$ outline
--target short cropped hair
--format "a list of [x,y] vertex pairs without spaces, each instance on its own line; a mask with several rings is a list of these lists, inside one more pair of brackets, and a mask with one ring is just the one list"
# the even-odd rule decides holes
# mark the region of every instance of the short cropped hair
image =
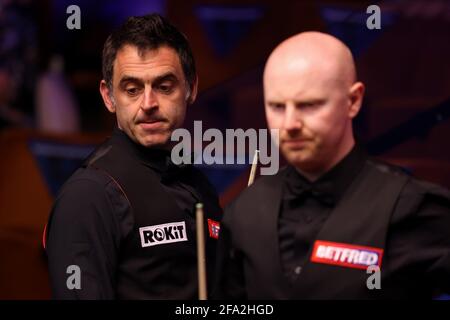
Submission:
[[184,74],[190,89],[192,89],[196,78],[196,68],[194,58],[186,36],[179,31],[165,18],[157,14],[151,14],[143,16],[134,16],[127,19],[119,28],[109,35],[104,45],[102,59],[102,68],[103,78],[106,82],[107,86],[112,90],[113,66],[118,50],[127,45],[131,45],[137,47],[139,54],[147,50],[151,50],[156,49],[162,46],[167,46],[175,50],[179,57]]

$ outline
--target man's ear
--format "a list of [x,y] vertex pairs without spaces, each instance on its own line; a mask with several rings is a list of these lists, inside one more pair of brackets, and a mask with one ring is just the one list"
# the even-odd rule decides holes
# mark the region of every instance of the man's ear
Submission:
[[191,88],[191,92],[189,96],[187,101],[188,105],[190,105],[194,103],[196,99],[198,90],[198,77],[197,74]]
[[114,113],[116,112],[115,108],[115,104],[113,102],[111,98],[112,93],[109,88],[105,80],[101,80],[99,90],[105,105],[109,112]]
[[365,88],[364,84],[361,82],[356,82],[350,87],[349,94],[350,103],[349,112],[349,117],[352,118],[356,117],[360,110],[364,96]]

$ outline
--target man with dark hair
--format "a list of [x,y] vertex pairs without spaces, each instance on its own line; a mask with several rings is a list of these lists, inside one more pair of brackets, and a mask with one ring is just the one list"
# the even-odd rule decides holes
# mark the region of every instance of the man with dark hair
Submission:
[[365,85],[357,80],[353,57],[348,47],[333,36],[317,32],[304,32],[282,42],[270,55],[264,70],[264,93],[266,117],[269,129],[279,129],[279,146],[289,165],[273,176],[262,177],[246,190],[226,209],[222,221],[218,252],[219,264],[216,296],[220,298],[277,299],[385,299],[430,298],[437,293],[450,291],[450,192],[438,186],[412,178],[397,168],[369,158],[354,139],[352,121],[361,108]]
[[[47,228],[47,249],[53,298],[62,299],[195,299],[197,295],[196,235],[194,209],[197,202],[203,203],[208,225],[220,219],[221,211],[215,191],[204,176],[191,165],[177,166],[170,161],[171,133],[183,124],[187,105],[194,102],[197,91],[197,78],[193,56],[186,38],[163,17],[154,14],[140,17],[131,17],[105,41],[103,53],[103,79],[100,84],[100,92],[107,109],[117,116],[117,125],[111,137],[94,152],[63,186],[55,202]],[[207,273],[209,279],[212,275],[216,241],[215,236],[206,233]]]

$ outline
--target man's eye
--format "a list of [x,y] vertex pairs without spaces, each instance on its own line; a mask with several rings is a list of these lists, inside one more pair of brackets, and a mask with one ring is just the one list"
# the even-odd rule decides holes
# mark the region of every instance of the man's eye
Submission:
[[126,91],[128,95],[133,96],[137,95],[139,91],[139,89],[134,87],[130,88],[127,88]]
[[282,111],[284,108],[284,104],[278,103],[273,103],[269,105],[271,109],[275,110],[276,111]]
[[320,106],[324,103],[319,101],[317,102],[310,102],[302,103],[300,106],[300,108],[307,108],[312,109]]
[[166,94],[171,92],[172,91],[172,87],[171,85],[163,84],[164,85],[159,85],[159,87],[158,87],[161,92],[166,93]]

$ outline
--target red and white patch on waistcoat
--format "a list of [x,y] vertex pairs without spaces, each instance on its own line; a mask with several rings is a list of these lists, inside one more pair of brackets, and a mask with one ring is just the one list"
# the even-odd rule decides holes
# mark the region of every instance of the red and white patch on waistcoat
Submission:
[[208,219],[208,225],[209,235],[211,238],[218,239],[219,237],[220,227],[220,223],[211,219]]
[[371,247],[354,245],[327,241],[316,240],[314,246],[311,258],[312,262],[361,269],[367,269],[368,266],[374,265],[381,267],[382,256],[383,254],[383,249]]

